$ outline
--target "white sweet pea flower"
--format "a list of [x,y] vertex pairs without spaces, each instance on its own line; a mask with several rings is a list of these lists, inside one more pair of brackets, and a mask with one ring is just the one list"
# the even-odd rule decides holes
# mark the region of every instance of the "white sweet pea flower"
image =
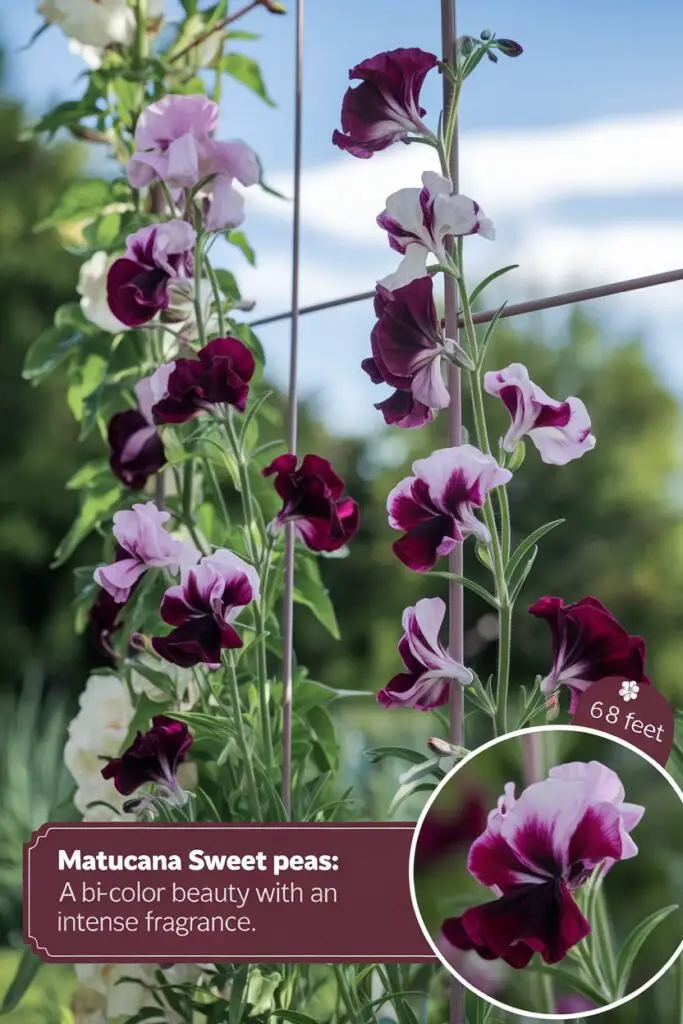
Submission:
[[[159,969],[155,965],[107,964],[76,964],[75,968],[78,984],[73,1001],[75,1024],[105,1024],[109,1021],[120,1018],[128,1019],[137,1015],[142,1009],[159,1007],[151,992],[156,988],[155,972]],[[197,984],[207,965],[177,964],[163,970],[169,985]],[[164,1006],[162,1019],[170,1024],[180,1024],[182,1018],[168,1006]],[[133,980],[123,982],[124,978]]]
[[[126,0],[42,0],[37,9],[48,23],[58,25],[68,38],[89,47],[101,50],[111,45],[131,45],[135,36],[135,12]],[[148,0],[148,18],[153,19],[162,17],[164,12],[164,0]],[[101,58],[89,50],[88,55],[81,53],[87,63]]]
[[83,314],[91,322],[104,331],[113,334],[129,329],[115,317],[111,311],[107,299],[107,276],[112,263],[119,258],[118,254],[109,255],[105,252],[101,251],[96,253],[81,266],[77,290],[81,298],[80,303]]
[[423,188],[403,188],[387,198],[385,210],[377,217],[377,224],[388,233],[390,246],[404,256],[397,271],[381,280],[379,284],[392,291],[426,274],[427,257],[431,252],[439,263],[447,263],[445,237],[478,234],[492,241],[496,236],[492,221],[486,217],[479,204],[463,195],[453,193],[451,181],[435,172],[427,171],[422,174]]
[[110,780],[104,780],[100,774],[106,758],[117,756],[126,738],[134,713],[131,696],[124,682],[113,673],[91,675],[79,700],[80,710],[68,727],[68,738],[64,752],[64,761],[78,787],[74,799],[75,807],[89,820],[109,820],[116,815],[105,807],[88,808],[91,803],[107,803],[117,810],[122,807],[123,799]]

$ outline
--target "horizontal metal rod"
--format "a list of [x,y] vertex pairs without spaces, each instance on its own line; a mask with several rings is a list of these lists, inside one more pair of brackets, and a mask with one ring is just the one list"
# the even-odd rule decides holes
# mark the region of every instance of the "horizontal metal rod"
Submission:
[[[683,280],[683,268],[666,272],[622,281],[596,287],[577,290],[539,299],[508,305],[503,310],[500,316],[507,318],[594,299],[671,283]],[[299,315],[304,315],[372,299],[375,295],[373,290],[299,308]],[[290,311],[250,321],[250,326],[257,327],[289,319],[291,315]],[[491,321],[498,313],[499,309],[491,309],[473,315],[474,324],[484,324]],[[461,319],[458,323],[463,326]]]

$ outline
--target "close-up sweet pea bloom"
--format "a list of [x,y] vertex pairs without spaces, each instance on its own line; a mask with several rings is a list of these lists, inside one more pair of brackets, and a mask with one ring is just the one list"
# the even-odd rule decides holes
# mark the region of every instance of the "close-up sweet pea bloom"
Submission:
[[107,433],[110,452],[110,466],[113,473],[125,486],[135,490],[141,490],[149,478],[160,470],[166,461],[164,446],[152,415],[152,408],[154,401],[150,378],[144,378],[135,386],[138,409],[128,409],[115,414],[110,420]]
[[183,570],[180,585],[169,588],[163,598],[159,614],[165,623],[174,627],[167,636],[152,638],[152,647],[161,657],[185,669],[201,663],[216,667],[220,665],[222,649],[242,648],[243,642],[233,624],[242,610],[259,596],[259,579],[255,569],[234,553],[225,549],[220,549],[205,557],[196,565]]
[[114,316],[129,327],[139,327],[148,322],[169,305],[169,285],[172,280],[191,277],[193,270],[193,251],[196,240],[195,229],[187,222],[176,219],[141,229],[128,237],[126,255],[112,263],[107,280],[107,296],[110,309]]
[[79,275],[77,290],[80,296],[80,304],[82,312],[86,318],[107,333],[116,334],[128,329],[126,325],[115,317],[109,306],[107,295],[107,281],[110,268],[119,257],[117,254],[111,255],[103,251],[96,253],[82,265]]
[[431,134],[421,120],[427,112],[420,106],[420,93],[425,77],[438,63],[436,55],[414,48],[400,48],[395,50],[381,53],[362,62],[349,71],[349,78],[361,80],[361,84],[348,89],[343,99],[341,115],[342,132],[335,130],[332,137],[333,144],[357,157],[366,158],[398,141],[406,140],[410,134],[423,135]]
[[392,292],[381,285],[377,286],[374,305],[377,321],[371,335],[372,357],[364,360],[361,366],[375,383],[385,383],[395,388],[394,394],[375,406],[383,415],[386,423],[408,428],[420,426],[432,419],[434,410],[446,408],[451,400],[443,375],[443,364],[452,361],[464,362],[465,355],[459,344],[446,336],[442,323],[438,319],[433,296],[433,283],[430,275],[416,279]]
[[241,413],[245,409],[249,393],[249,385],[255,370],[254,356],[240,339],[232,337],[214,339],[197,353],[197,358],[179,358],[158,368],[150,379],[153,401],[152,413],[156,423],[183,423],[203,412],[209,412],[218,404],[234,406]]
[[169,95],[145,108],[138,120],[135,135],[135,151],[128,165],[128,177],[134,188],[141,188],[160,178],[172,189],[194,189],[201,185],[200,194],[205,200],[205,219],[208,230],[218,230],[238,224],[242,218],[242,199],[232,186],[235,179],[245,186],[257,184],[261,175],[258,159],[252,149],[240,140],[222,142],[213,138],[219,123],[219,109],[216,103],[201,95]]
[[649,684],[650,680],[645,672],[646,648],[642,637],[630,635],[597,598],[589,596],[566,605],[560,597],[544,596],[528,608],[531,614],[546,621],[551,631],[553,655],[553,666],[541,683],[541,691],[551,699],[563,683],[570,691],[570,715],[575,712],[581,694],[592,684],[602,679],[616,677],[642,684]]
[[439,640],[439,635],[446,612],[446,605],[440,597],[420,599],[415,606],[405,609],[402,620],[404,633],[398,645],[398,649],[407,671],[397,674],[377,695],[378,702],[386,707],[403,707],[430,710],[448,703],[450,683],[455,682],[468,686],[473,680],[472,672],[449,655]]
[[313,454],[306,454],[298,466],[296,455],[286,454],[278,457],[262,471],[264,476],[275,476],[274,488],[285,504],[270,525],[270,530],[279,530],[289,523],[293,523],[296,534],[306,547],[315,552],[332,552],[340,549],[355,535],[359,527],[360,518],[358,505],[353,498],[344,495],[344,481],[336,474],[329,461]]
[[148,569],[155,568],[177,571],[198,561],[199,553],[195,548],[181,541],[176,540],[164,529],[164,525],[172,518],[169,512],[159,510],[154,502],[133,505],[131,510],[121,510],[113,516],[113,534],[117,544],[116,558],[113,564],[95,569],[94,577],[97,583],[110,594],[117,603],[121,604],[127,601],[134,586]]
[[162,788],[163,793],[181,806],[188,798],[178,784],[177,771],[193,743],[193,737],[186,725],[163,715],[153,717],[151,728],[144,733],[138,731],[135,740],[120,756],[110,760],[101,771],[102,777],[113,782],[117,792],[123,795],[130,795],[143,785],[152,783]]
[[447,555],[470,535],[486,545],[490,540],[489,530],[474,511],[482,507],[489,491],[508,482],[512,475],[509,470],[501,468],[492,456],[483,453],[471,444],[436,450],[429,457],[415,461],[412,467],[413,476],[405,478],[390,493],[387,500],[389,524],[393,529],[403,531],[404,535],[392,545],[395,554],[409,568],[419,572],[431,571],[440,557]]
[[571,397],[561,402],[551,398],[539,387],[530,380],[526,367],[518,363],[514,363],[502,370],[487,372],[484,376],[484,389],[491,395],[499,397],[510,414],[512,422],[503,440],[503,449],[512,453],[523,437],[528,436],[539,452],[544,463],[555,465],[564,465],[595,448],[596,439],[591,433],[591,422],[584,403],[579,398]]
[[617,774],[599,761],[562,764],[551,770],[548,779],[528,786],[516,799],[514,782],[507,784],[496,808],[489,813],[486,830],[470,847],[467,869],[476,880],[493,891],[496,898],[466,910],[462,915],[444,920],[440,934],[452,946],[465,951],[473,950],[486,959],[503,958],[512,968],[525,968],[537,952],[548,965],[560,962],[570,949],[591,933],[591,923],[584,916],[573,896],[596,868],[634,857],[639,852],[630,834],[644,815],[644,807],[624,802],[624,788]]
[[378,226],[388,233],[389,246],[404,257],[397,270],[380,281],[385,288],[393,290],[427,273],[427,259],[430,254],[436,257],[437,264],[448,265],[449,259],[445,247],[445,237],[478,234],[492,241],[496,236],[491,219],[487,218],[478,203],[454,191],[451,182],[436,172],[426,170],[422,176],[422,188],[403,188],[388,197],[385,210],[377,217]]

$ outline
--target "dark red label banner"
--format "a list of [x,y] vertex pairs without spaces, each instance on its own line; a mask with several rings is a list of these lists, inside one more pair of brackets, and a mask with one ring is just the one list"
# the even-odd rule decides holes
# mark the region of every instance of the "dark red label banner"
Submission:
[[415,916],[410,897],[408,865],[413,823],[235,824],[71,823],[44,825],[24,848],[24,940],[43,960],[76,963],[211,962],[215,961],[364,963],[419,962],[435,960]]

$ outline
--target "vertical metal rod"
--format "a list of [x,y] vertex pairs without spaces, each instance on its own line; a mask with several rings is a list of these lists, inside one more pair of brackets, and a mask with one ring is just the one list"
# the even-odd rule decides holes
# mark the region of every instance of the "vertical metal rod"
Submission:
[[[451,581],[449,585],[449,651],[454,659],[462,663],[464,658],[463,587]],[[449,446],[459,446],[462,442],[462,401],[460,369],[451,365],[449,375],[450,406],[449,411]],[[453,62],[457,36],[455,0],[441,0],[442,57],[444,61]],[[444,274],[445,327],[447,336],[457,342],[459,331],[459,305],[456,281]],[[459,747],[463,744],[464,697],[462,687],[458,682],[453,682],[450,689],[450,734],[452,742]],[[450,1024],[462,1024],[464,1017],[464,991],[462,986],[453,976],[450,980]],[[459,190],[459,152],[458,125],[456,121],[450,158],[449,169],[454,193]],[[462,545],[458,545],[450,555],[449,568],[451,573],[463,576],[463,556]],[[443,107],[445,120],[453,95],[452,83],[447,75],[443,73]]]
[[[303,68],[304,0],[297,0],[296,4],[294,168],[294,198],[293,202],[291,319],[287,430],[288,451],[296,455],[298,426],[297,392],[298,374],[299,311],[300,230]],[[282,770],[282,798],[287,817],[291,819],[292,799],[291,788],[292,754],[293,649],[295,550],[294,526],[290,522],[285,529],[285,553],[283,631],[283,747]]]

